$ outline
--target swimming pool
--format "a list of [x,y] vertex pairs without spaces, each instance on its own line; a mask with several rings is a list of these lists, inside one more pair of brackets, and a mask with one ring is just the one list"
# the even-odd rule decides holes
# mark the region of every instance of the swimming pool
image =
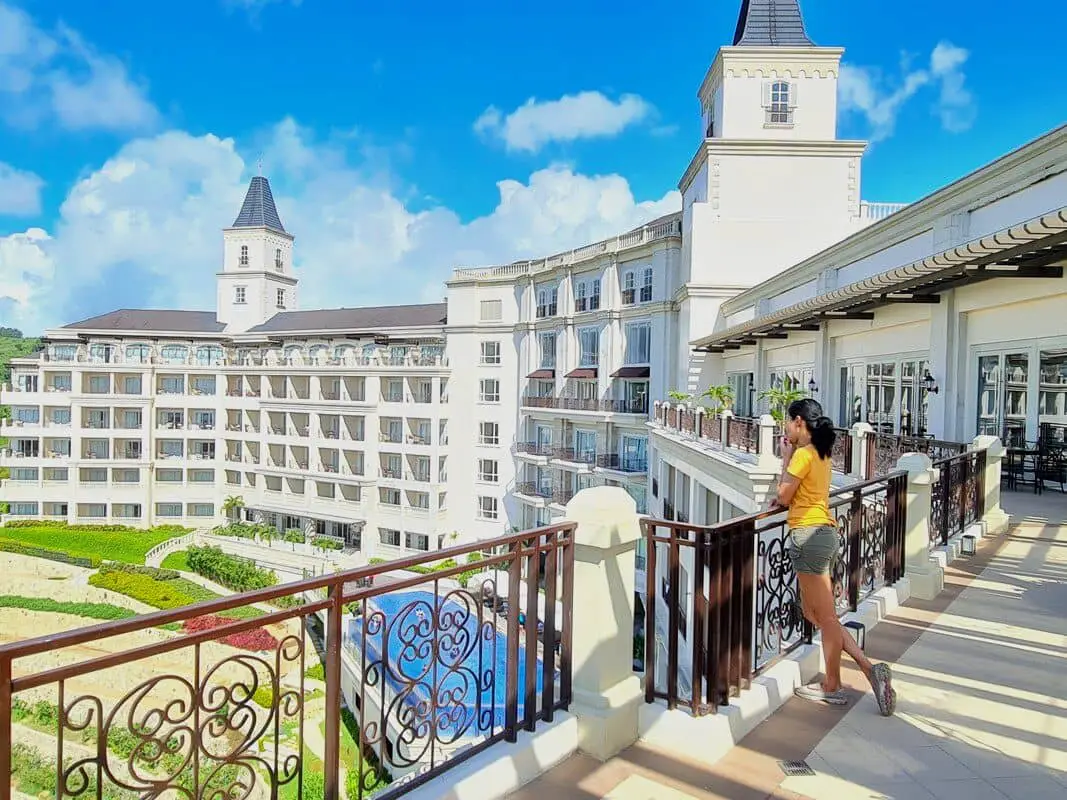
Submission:
[[[368,600],[365,639],[363,613],[348,618],[345,638],[353,646],[364,673],[365,692],[385,708],[388,720],[407,727],[414,727],[407,716],[413,712],[430,725],[431,697],[436,697],[435,724],[438,740],[477,736],[502,728],[505,722],[507,659],[506,636],[494,628],[492,611],[481,608],[468,593],[453,594],[446,598],[427,591],[393,592]],[[520,645],[518,662],[519,718],[524,714],[525,648]],[[382,700],[378,672],[384,661],[386,683],[392,691]],[[542,662],[538,658],[536,680],[538,694],[542,688]],[[365,646],[365,667],[359,654]]]

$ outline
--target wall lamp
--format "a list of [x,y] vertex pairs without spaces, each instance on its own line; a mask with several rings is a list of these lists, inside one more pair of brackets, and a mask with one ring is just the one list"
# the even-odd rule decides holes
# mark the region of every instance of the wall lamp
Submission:
[[814,394],[818,393],[819,389],[817,384],[813,376],[809,380],[808,385],[809,393]]
[[927,369],[922,379],[922,387],[927,393],[938,394],[939,388],[935,379]]

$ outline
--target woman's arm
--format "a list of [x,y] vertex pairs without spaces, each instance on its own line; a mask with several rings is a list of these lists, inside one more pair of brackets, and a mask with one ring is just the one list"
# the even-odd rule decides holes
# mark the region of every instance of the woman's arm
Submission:
[[787,507],[791,504],[800,482],[798,477],[789,472],[789,468],[792,462],[794,453],[794,447],[787,439],[783,439],[780,449],[782,460],[782,470],[777,487],[775,499],[778,506]]

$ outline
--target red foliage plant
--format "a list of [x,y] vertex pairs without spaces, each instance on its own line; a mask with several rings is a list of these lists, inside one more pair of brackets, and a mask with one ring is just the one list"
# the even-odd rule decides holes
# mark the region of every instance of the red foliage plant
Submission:
[[[224,643],[236,648],[256,652],[276,649],[278,645],[278,640],[262,627],[227,635],[220,640]],[[190,633],[211,630],[234,621],[212,615],[204,615],[184,621],[183,632]]]

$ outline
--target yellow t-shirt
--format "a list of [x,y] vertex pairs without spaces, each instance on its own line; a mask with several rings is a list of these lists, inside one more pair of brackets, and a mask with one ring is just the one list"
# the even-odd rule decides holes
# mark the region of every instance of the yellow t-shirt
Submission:
[[788,512],[787,523],[790,527],[836,526],[835,520],[830,511],[828,500],[832,476],[832,459],[820,459],[814,446],[808,445],[795,451],[787,468],[788,473],[797,479],[799,483]]

